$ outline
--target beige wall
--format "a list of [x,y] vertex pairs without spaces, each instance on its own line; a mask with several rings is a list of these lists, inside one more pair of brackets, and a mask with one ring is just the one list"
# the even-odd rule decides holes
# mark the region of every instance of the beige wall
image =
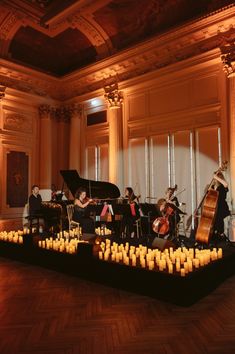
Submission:
[[[59,175],[59,169],[69,168],[70,155],[76,150],[76,156],[80,156],[80,175],[85,178],[116,181],[122,193],[125,185],[136,185],[136,178],[131,177],[131,163],[136,165],[140,176],[136,188],[136,194],[144,190],[143,199],[150,193],[159,196],[163,193],[165,187],[175,182],[179,175],[181,150],[179,146],[187,146],[186,162],[190,163],[190,144],[193,144],[194,159],[198,160],[197,153],[203,149],[202,144],[197,146],[198,138],[204,136],[205,142],[213,136],[211,149],[213,150],[211,168],[216,168],[221,160],[229,157],[228,93],[226,76],[222,70],[219,51],[213,51],[156,71],[119,84],[124,94],[124,100],[123,109],[115,116],[109,112],[107,123],[86,127],[86,115],[107,108],[102,95],[90,94],[86,99],[78,97],[62,104],[79,103],[83,105],[83,111],[79,124],[80,129],[73,138],[73,147],[69,146],[71,134],[71,127],[69,122],[52,120],[52,125],[50,144],[52,159],[50,181],[56,184],[60,187],[62,181]],[[28,154],[30,163],[29,190],[32,183],[40,183],[39,162],[43,160],[40,156],[40,146],[45,143],[40,127],[38,108],[41,104],[48,104],[53,107],[61,103],[7,89],[6,94],[0,106],[0,116],[1,164],[2,168],[1,181],[0,215],[5,218],[20,214],[23,210],[12,210],[7,207],[5,191],[6,175],[6,154],[9,149],[24,151]],[[197,163],[187,172],[186,185],[187,190],[191,191],[193,182],[190,175],[193,170],[193,177],[197,178],[198,168],[201,162],[200,157]],[[218,151],[218,142],[215,137],[219,128],[221,143],[221,155]],[[189,202],[193,207],[198,199],[198,195],[190,198]],[[135,161],[134,152],[137,146],[141,146],[140,153]],[[117,161],[117,169],[113,170],[114,161]],[[161,173],[158,180],[155,184],[155,176]],[[198,189],[202,191],[203,181]],[[210,169],[208,175],[208,183],[210,178]],[[170,177],[167,171],[171,169]],[[171,144],[169,149],[169,138]]]
[[30,185],[34,180],[34,183],[39,183],[38,174],[39,173],[38,158],[39,128],[37,102],[34,101],[35,97],[31,97],[12,90],[7,90],[5,97],[0,104],[0,158],[1,172],[0,177],[1,181],[0,204],[0,215],[5,218],[21,214],[22,210],[19,208],[10,208],[6,203],[6,159],[8,151],[21,151],[26,153],[29,158],[29,177]]

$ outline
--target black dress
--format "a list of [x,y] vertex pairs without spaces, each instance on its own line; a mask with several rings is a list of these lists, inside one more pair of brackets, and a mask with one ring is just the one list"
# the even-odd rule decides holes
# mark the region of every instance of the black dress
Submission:
[[40,215],[41,211],[41,207],[42,201],[41,195],[39,193],[36,197],[34,194],[31,194],[29,198],[29,214],[31,217]]
[[221,183],[217,189],[217,190],[219,193],[218,195],[217,210],[214,223],[214,232],[218,234],[223,234],[224,232],[224,220],[228,215],[229,217],[230,213],[228,205],[226,201],[227,191],[228,193],[228,188],[225,188]]
[[[126,232],[126,236],[131,236],[135,230],[135,223],[137,219],[139,219],[140,216],[138,203],[136,202],[137,198],[134,194],[132,198],[127,197],[129,196],[124,197],[128,199],[128,203],[130,206],[129,212],[128,214],[124,214],[122,220],[122,232]],[[135,205],[134,206],[136,216],[132,215],[131,208],[131,204]]]
[[85,233],[94,233],[95,231],[94,221],[89,217],[86,214],[86,207],[84,208],[82,208],[77,205],[75,205],[74,208],[73,220],[79,223],[82,229],[82,232]]
[[[170,238],[176,237],[177,233],[177,226],[180,220],[180,216],[178,212],[178,211],[175,210],[173,214],[169,216],[169,234]],[[173,197],[173,199],[171,199],[171,203],[172,201],[178,208],[179,206],[179,202],[177,197]]]

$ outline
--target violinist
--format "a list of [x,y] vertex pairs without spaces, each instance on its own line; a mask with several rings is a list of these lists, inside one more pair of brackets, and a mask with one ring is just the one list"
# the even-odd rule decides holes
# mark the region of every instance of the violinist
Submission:
[[228,190],[228,184],[225,179],[223,174],[220,170],[219,172],[215,173],[213,177],[213,180],[211,188],[218,191],[217,211],[216,212],[214,224],[214,234],[219,237],[224,237],[224,220],[228,215],[229,217],[230,213],[226,198]]
[[86,216],[86,210],[87,206],[94,200],[87,198],[86,191],[84,188],[79,188],[75,195],[74,205],[74,209],[73,220],[79,223],[84,233],[94,233],[94,222],[90,217]]
[[[139,215],[137,208],[138,200],[138,198],[134,193],[133,189],[130,187],[126,187],[125,191],[125,195],[124,200],[126,200],[127,203],[130,204],[130,214],[128,215],[123,215],[122,224],[123,224],[123,228],[130,237],[133,238],[135,234],[134,229],[134,224],[137,219]],[[134,209],[133,207],[134,205]]]

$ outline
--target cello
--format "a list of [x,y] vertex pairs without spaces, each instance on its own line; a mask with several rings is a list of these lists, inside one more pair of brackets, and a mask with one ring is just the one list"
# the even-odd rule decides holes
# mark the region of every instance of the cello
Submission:
[[[217,190],[213,189],[212,190],[213,181],[214,183],[214,178],[212,178],[212,180],[207,189],[196,211],[198,211],[201,206],[202,206],[201,214],[201,218],[197,229],[195,238],[197,242],[201,243],[208,244],[212,235],[215,220],[217,209],[219,192]],[[226,170],[228,161],[224,161],[226,162],[223,162],[221,167],[215,172],[216,176],[219,172]]]
[[159,235],[160,236],[164,236],[168,234],[170,228],[169,217],[174,214],[174,210],[170,203],[171,201],[175,196],[174,194],[178,187],[175,185],[173,189],[172,187],[172,195],[168,202],[163,198],[158,201],[158,204],[161,203],[161,205],[164,205],[164,212],[163,210],[164,215],[156,218],[153,222],[152,227],[153,231]]

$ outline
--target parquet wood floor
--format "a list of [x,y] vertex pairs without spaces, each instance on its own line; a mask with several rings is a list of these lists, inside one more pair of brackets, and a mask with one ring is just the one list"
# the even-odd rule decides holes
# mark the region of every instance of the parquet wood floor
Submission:
[[31,266],[14,261],[0,258],[0,354],[7,354],[94,354],[208,354],[230,354],[235,353],[235,277],[230,278],[211,294],[196,304],[188,308],[183,308],[146,297],[111,288],[38,267]]

